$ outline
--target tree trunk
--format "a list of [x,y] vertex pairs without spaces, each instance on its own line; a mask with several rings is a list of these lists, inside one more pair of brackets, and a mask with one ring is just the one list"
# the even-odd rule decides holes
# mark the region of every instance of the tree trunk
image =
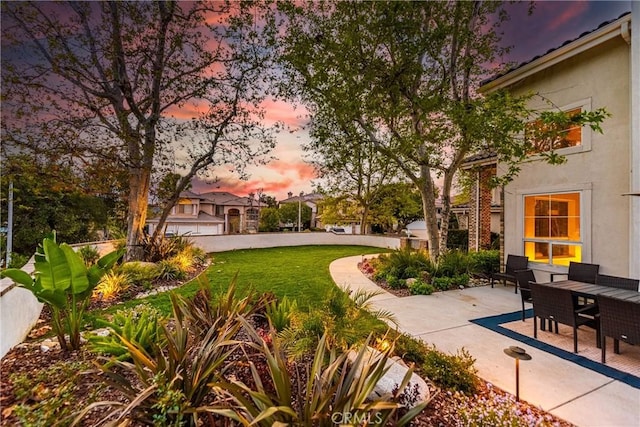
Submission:
[[434,183],[430,173],[430,169],[425,166],[421,166],[421,180],[420,191],[422,198],[423,210],[429,247],[429,256],[432,261],[436,261],[440,254],[439,237],[439,233],[437,221],[437,215],[435,191]]
[[363,235],[367,234],[368,223],[369,207],[368,205],[365,205],[363,211],[361,215],[361,227],[360,234]]
[[150,185],[151,170],[147,168],[130,168],[129,185],[128,215],[127,222],[128,227],[126,243],[127,251],[125,259],[128,261],[143,259],[144,253],[144,249],[142,245],[143,231],[146,220]]
[[[445,170],[442,194],[442,210],[441,215],[442,215],[440,231],[440,238],[439,242],[440,246],[443,250],[447,248],[448,238],[448,233],[451,209],[451,190],[454,172],[446,171]],[[456,168],[452,170],[458,170]]]

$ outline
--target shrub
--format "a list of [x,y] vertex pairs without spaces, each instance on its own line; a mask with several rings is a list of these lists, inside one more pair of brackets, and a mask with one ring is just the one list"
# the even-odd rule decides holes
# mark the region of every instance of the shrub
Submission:
[[437,272],[436,276],[443,277],[452,277],[458,275],[467,273],[469,264],[467,254],[458,250],[450,250],[442,253],[438,261],[437,268]]
[[143,246],[144,254],[144,260],[151,262],[158,262],[169,258],[178,252],[178,242],[176,239],[163,236],[160,236],[154,240],[151,235],[145,235],[142,240],[141,245]]
[[452,278],[448,277],[436,277],[432,279],[432,284],[434,288],[440,291],[446,291],[452,288]]
[[399,289],[406,288],[406,280],[398,278],[397,276],[390,274],[388,274],[385,278],[385,280],[390,288],[393,289]]
[[89,337],[89,344],[92,351],[98,353],[116,356],[118,360],[131,360],[131,355],[127,346],[123,344],[121,337],[152,355],[154,347],[162,345],[160,333],[163,316],[158,310],[147,304],[143,303],[131,308],[117,311],[110,322],[98,319],[98,326],[107,327],[112,331],[108,336],[93,335]]
[[139,284],[143,285],[151,282],[159,277],[160,273],[160,269],[156,263],[134,261],[124,263],[116,269],[118,271],[128,275],[133,284]]
[[166,259],[158,262],[159,273],[158,277],[164,280],[181,280],[186,277],[186,273],[180,269],[180,265],[173,259]]
[[472,274],[484,277],[490,277],[492,273],[499,271],[500,263],[500,256],[498,250],[490,250],[486,251],[481,251],[468,253],[469,261],[469,270]]
[[[76,389],[81,373],[92,367],[88,363],[61,361],[37,372],[21,373],[10,373],[9,377],[13,385],[13,391],[17,399],[24,402],[12,407],[23,426],[41,426],[68,425],[75,409],[76,402],[74,400],[77,395]],[[91,392],[88,401],[94,400],[98,390],[94,388]]]
[[488,383],[489,391],[488,395],[471,397],[458,395],[456,397],[459,403],[457,412],[463,425],[471,427],[491,427],[496,426],[525,427],[536,426],[540,427],[553,425],[551,416],[547,415],[537,415],[528,407],[525,409],[521,408],[519,404],[512,395],[496,393],[492,385]]
[[433,293],[436,289],[432,285],[421,280],[417,280],[409,286],[411,293],[415,295],[429,295]]
[[31,258],[27,255],[19,254],[21,253],[12,252],[10,262],[8,266],[10,268],[14,268],[18,269],[22,268],[29,260]]
[[130,287],[131,281],[128,275],[122,272],[110,271],[104,275],[93,291],[92,297],[108,301],[113,299]]
[[[410,368],[390,397],[386,395],[368,399],[369,394],[386,372],[385,366],[389,356],[389,351],[371,357],[366,343],[353,351],[341,353],[332,350],[327,337],[323,336],[319,341],[313,359],[306,362],[288,365],[277,339],[270,347],[263,342],[261,346],[253,345],[263,354],[267,364],[267,375],[261,374],[253,360],[249,360],[252,376],[251,385],[239,381],[229,382],[224,380],[212,385],[224,392],[223,397],[232,399],[231,411],[223,407],[213,411],[236,421],[243,420],[245,425],[270,425],[331,426],[336,424],[335,414],[343,414],[351,419],[370,419],[372,425],[407,425],[426,407],[432,396],[409,410],[401,406],[412,372]],[[246,328],[252,335],[257,336],[256,332]],[[295,370],[293,375],[289,372],[291,368]]]
[[38,300],[48,305],[51,309],[53,330],[56,335],[62,350],[79,349],[80,345],[80,328],[83,324],[84,312],[94,289],[102,277],[116,262],[122,256],[122,252],[112,252],[99,259],[95,265],[87,268],[82,259],[69,245],[56,243],[55,234],[45,238],[35,254],[35,274],[34,278],[20,269],[8,269],[2,272],[1,276],[11,278],[19,286],[31,291]]
[[247,299],[238,300],[235,296],[235,286],[233,282],[217,307],[208,306],[208,287],[204,288],[196,296],[189,298],[170,293],[173,315],[171,321],[161,327],[158,340],[152,344],[154,350],[147,352],[142,344],[119,335],[122,345],[128,348],[131,355],[131,363],[113,359],[102,367],[104,375],[98,377],[120,391],[125,398],[125,402],[109,401],[98,402],[83,409],[76,418],[77,423],[88,413],[97,408],[110,407],[109,421],[120,426],[126,418],[130,424],[159,425],[201,425],[203,413],[210,412],[212,384],[221,380],[225,371],[237,359],[229,357],[240,344],[234,340],[240,329],[247,327],[243,319],[256,309]]
[[394,348],[394,353],[407,362],[412,362],[420,365],[426,360],[427,354],[429,351],[429,347],[422,342],[406,334],[401,334],[396,337]]
[[392,275],[400,279],[405,279],[414,277],[419,277],[422,271],[427,271],[432,272],[433,266],[426,253],[419,251],[413,251],[409,248],[405,248],[381,255],[378,259],[379,264],[378,269],[384,277]]
[[170,259],[178,267],[181,272],[188,273],[193,271],[196,263],[192,252],[188,250],[184,250],[179,252]]
[[344,318],[348,313],[350,306],[353,305],[352,302],[347,294],[339,289],[335,287],[330,290],[325,298],[324,308],[326,309],[327,313],[335,318]]
[[459,391],[466,394],[470,394],[475,392],[478,386],[478,379],[476,375],[477,371],[474,366],[475,360],[464,348],[454,355],[444,353],[432,347],[427,353],[424,361],[421,365],[422,369],[426,376],[437,384],[445,388]]
[[291,326],[291,320],[297,310],[297,304],[295,300],[291,300],[285,296],[282,300],[278,301],[273,300],[266,304],[266,315],[273,328],[278,332],[282,331]]
[[84,261],[85,265],[89,267],[94,264],[98,260],[100,256],[97,247],[89,245],[85,245],[78,249],[78,253]]
[[452,287],[465,287],[469,284],[470,278],[471,277],[467,274],[460,274],[462,275],[457,275],[452,278],[451,279],[451,283]]
[[450,249],[454,249],[464,251],[468,251],[468,243],[469,231],[465,229],[448,229],[447,248]]

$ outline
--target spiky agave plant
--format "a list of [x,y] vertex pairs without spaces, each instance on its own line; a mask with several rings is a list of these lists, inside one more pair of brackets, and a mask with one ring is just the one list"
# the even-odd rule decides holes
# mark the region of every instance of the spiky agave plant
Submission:
[[[153,345],[150,351],[140,343],[120,335],[116,335],[130,355],[131,362],[111,359],[108,363],[99,367],[99,376],[103,381],[121,391],[126,398],[126,402],[108,401],[96,402],[79,413],[74,423],[78,424],[88,412],[99,407],[109,407],[110,411],[101,423],[118,423],[133,420],[146,424],[167,425],[198,425],[203,422],[202,417],[208,418],[214,416],[206,405],[212,397],[210,383],[221,380],[225,374],[236,362],[229,357],[240,343],[235,338],[245,323],[242,316],[249,315],[255,310],[251,303],[235,297],[232,283],[229,291],[219,303],[223,306],[211,306],[203,300],[204,295],[190,299],[171,293],[171,300],[173,312],[171,321],[162,325],[158,342]],[[213,424],[213,420],[205,420],[205,425]]]
[[[411,368],[393,393],[372,398],[374,387],[389,369],[387,363],[391,350],[383,352],[372,358],[367,345],[362,345],[352,358],[345,352],[341,353],[330,347],[325,334],[319,341],[313,360],[292,365],[287,360],[277,338],[270,344],[250,344],[264,355],[269,378],[263,378],[256,364],[250,359],[253,384],[249,385],[239,381],[219,381],[211,384],[223,400],[231,400],[227,407],[208,408],[212,412],[227,417],[245,426],[302,425],[335,426],[337,419],[344,419],[347,413],[351,419],[367,420],[368,425],[384,426],[390,423],[399,426],[406,425],[430,403],[428,399],[405,411],[400,403],[401,395],[408,384],[412,374]],[[248,324],[244,327],[257,338],[256,332]]]

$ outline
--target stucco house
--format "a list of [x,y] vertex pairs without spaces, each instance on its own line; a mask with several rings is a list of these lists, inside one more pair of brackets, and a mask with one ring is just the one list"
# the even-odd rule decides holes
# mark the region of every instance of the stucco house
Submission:
[[[518,95],[531,91],[540,93],[564,111],[605,109],[612,115],[602,124],[603,134],[593,132],[587,127],[569,129],[563,145],[556,151],[566,156],[567,163],[560,165],[550,165],[533,155],[522,165],[520,174],[503,189],[503,253],[527,255],[538,279],[548,279],[549,272],[565,272],[570,260],[598,264],[602,273],[636,278],[640,278],[640,197],[633,196],[640,194],[640,2],[631,2],[632,11],[552,50],[484,83],[479,91],[486,93],[504,88]],[[534,99],[530,107],[545,108],[545,104]],[[498,163],[495,172],[500,174],[503,169]]]
[[[313,193],[305,194],[301,191],[300,195],[294,196],[292,192],[288,192],[288,197],[285,199],[279,202],[280,204],[293,203],[299,203],[304,204],[311,208],[311,214],[310,227],[313,229],[323,227],[320,221],[319,212],[319,202],[325,197],[319,193]],[[295,224],[289,224],[292,228]]]
[[[246,233],[257,232],[259,221],[259,209],[267,205],[249,197],[241,197],[228,192],[210,192],[198,194],[189,191],[181,192],[180,198],[174,207],[166,222],[165,234],[182,235],[213,235]],[[151,234],[158,225],[158,218],[147,219],[147,225]]]

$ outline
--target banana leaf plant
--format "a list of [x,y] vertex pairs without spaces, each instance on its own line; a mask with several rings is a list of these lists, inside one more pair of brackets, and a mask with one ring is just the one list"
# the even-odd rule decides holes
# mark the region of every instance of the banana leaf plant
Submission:
[[[87,268],[81,256],[74,251],[72,247],[66,244],[57,244],[54,234],[44,239],[41,246],[36,250],[33,276],[20,269],[8,269],[2,272],[0,276],[11,278],[18,286],[30,290],[39,301],[49,306],[52,312],[52,326],[63,351],[80,349],[80,328],[82,324],[83,316],[93,290],[99,282],[102,277],[123,255],[124,251],[113,251],[103,256],[92,266]],[[67,342],[66,333],[69,337]]]

